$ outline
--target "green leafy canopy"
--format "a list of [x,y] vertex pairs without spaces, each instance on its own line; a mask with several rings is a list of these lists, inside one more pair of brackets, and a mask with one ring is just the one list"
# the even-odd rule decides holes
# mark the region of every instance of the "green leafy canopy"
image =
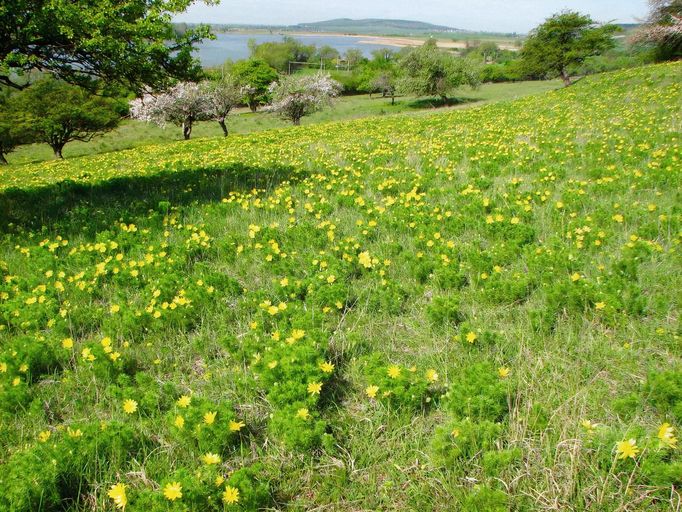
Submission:
[[0,84],[22,89],[26,84],[25,74],[32,70],[47,71],[68,82],[85,85],[98,78],[123,84],[136,91],[146,88],[158,89],[167,86],[170,81],[195,78],[201,71],[199,63],[192,55],[193,44],[211,36],[208,26],[191,27],[182,34],[175,30],[171,21],[173,15],[185,11],[195,0],[4,0],[0,5]]
[[612,35],[621,29],[617,26],[610,24],[598,25],[590,16],[568,11],[554,15],[533,31],[524,45],[521,55],[524,68],[528,74],[539,76],[562,77],[567,85],[570,84],[569,74],[571,66],[582,62],[587,58],[597,55],[616,46]]

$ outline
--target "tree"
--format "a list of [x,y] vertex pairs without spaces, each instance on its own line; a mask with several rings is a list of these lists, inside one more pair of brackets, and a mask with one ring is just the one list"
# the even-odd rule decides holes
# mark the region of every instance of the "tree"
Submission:
[[225,75],[218,80],[202,82],[202,92],[206,94],[210,111],[209,115],[217,121],[223,131],[224,136],[227,137],[229,132],[226,123],[226,119],[231,110],[240,103],[243,97],[242,89],[237,83],[232,75]]
[[420,96],[438,96],[445,103],[450,92],[464,85],[468,85],[473,88],[477,87],[479,83],[478,69],[474,67],[472,63],[466,59],[455,57],[438,49],[435,40],[431,39],[424,43],[421,47],[414,49],[403,58],[400,64],[404,74],[399,83],[399,87],[402,91]]
[[395,100],[397,81],[397,73],[393,70],[388,69],[379,71],[371,82],[370,85],[372,92],[380,92],[384,98],[389,97],[391,98],[391,104],[395,105]]
[[27,86],[20,76],[34,69],[50,72],[62,80],[82,85],[92,85],[92,78],[99,78],[124,84],[138,92],[146,86],[155,89],[165,86],[174,79],[189,79],[201,72],[200,64],[192,55],[193,45],[211,35],[207,26],[188,28],[183,34],[175,30],[171,22],[171,16],[186,10],[195,0],[108,0],[104,1],[82,0],[3,0],[0,10],[0,83],[16,88]]
[[240,61],[234,64],[231,69],[231,73],[238,85],[242,87],[244,99],[252,112],[256,112],[259,105],[266,103],[268,98],[268,88],[278,77],[277,71],[264,61],[257,59],[248,59],[250,60]]
[[317,50],[317,58],[322,62],[326,64],[340,58],[340,53],[334,48],[328,45],[324,45]]
[[251,58],[265,61],[269,65],[279,71],[284,72],[288,70],[289,62],[308,62],[315,53],[316,49],[315,45],[306,45],[290,36],[285,36],[281,42],[267,42],[259,44],[251,43],[249,47],[251,54]]
[[267,110],[278,114],[282,117],[292,121],[294,125],[300,125],[301,118],[320,110],[326,106],[331,105],[332,99],[340,94],[342,86],[328,75],[320,74],[299,76],[293,75],[282,77],[280,81],[273,83],[269,89],[272,96],[272,103],[268,106]]
[[19,112],[17,129],[32,142],[46,142],[53,150],[56,157],[63,158],[62,151],[67,143],[73,141],[89,142],[93,138],[111,130],[116,127],[125,111],[125,106],[120,102],[110,98],[94,95],[83,89],[48,76],[40,80],[20,93],[14,95],[11,101],[15,112]]
[[636,32],[632,39],[633,43],[646,43],[656,45],[657,58],[661,60],[668,60],[682,57],[682,0],[649,0],[650,8],[650,14],[644,26]]
[[14,108],[14,104],[7,88],[0,90],[0,165],[8,165],[6,155],[11,152],[18,146],[30,142],[30,138],[28,133],[25,128],[25,124],[21,123],[21,119],[22,115]]
[[153,123],[164,128],[169,123],[182,127],[183,136],[186,141],[190,138],[194,122],[214,119],[214,110],[209,98],[198,84],[189,82],[183,82],[176,85],[165,92],[157,95],[147,94],[130,102],[130,112],[131,118]]
[[17,146],[31,142],[29,131],[26,130],[26,125],[20,122],[20,115],[8,103],[4,102],[0,105],[0,165],[8,165],[6,155],[14,150]]
[[571,84],[570,74],[572,66],[576,66],[589,57],[596,56],[615,46],[613,34],[620,30],[618,26],[610,24],[599,25],[588,16],[575,12],[567,11],[553,16],[531,32],[521,51],[521,57],[524,69],[528,75],[553,77],[560,76],[566,86]]
[[365,60],[365,58],[361,50],[352,48],[347,50],[344,54],[343,58],[346,62],[349,68],[353,68],[357,65]]

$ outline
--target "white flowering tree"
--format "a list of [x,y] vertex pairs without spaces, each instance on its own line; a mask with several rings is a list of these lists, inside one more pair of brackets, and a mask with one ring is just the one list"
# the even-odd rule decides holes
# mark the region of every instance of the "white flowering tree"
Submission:
[[636,43],[651,43],[657,46],[660,59],[674,59],[682,56],[682,0],[649,0],[650,8],[650,14],[647,21],[633,36],[632,41]]
[[226,138],[229,134],[226,119],[233,108],[240,104],[244,96],[243,89],[231,75],[226,75],[218,80],[202,82],[201,89],[206,96],[207,105],[209,109],[207,115],[212,119],[216,120],[220,126]]
[[130,102],[130,114],[132,118],[148,122],[152,122],[162,127],[170,123],[182,127],[183,136],[186,140],[190,138],[193,124],[198,121],[215,119],[214,110],[209,97],[199,84],[188,82],[178,84],[165,92],[157,95],[147,94]]
[[342,87],[340,83],[332,79],[329,75],[321,74],[298,76],[294,75],[286,76],[271,85],[269,90],[272,98],[270,105],[265,110],[273,112],[288,120],[292,121],[294,125],[300,125],[300,120],[304,117],[320,110],[332,104],[332,100],[340,94]]

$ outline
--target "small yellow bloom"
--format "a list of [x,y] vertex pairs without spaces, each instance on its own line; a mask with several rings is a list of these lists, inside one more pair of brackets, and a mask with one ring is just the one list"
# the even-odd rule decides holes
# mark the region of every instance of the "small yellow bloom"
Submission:
[[399,377],[401,373],[401,368],[395,365],[393,365],[388,368],[387,373],[389,377],[395,379]]
[[134,400],[130,399],[126,399],[124,402],[123,406],[124,412],[128,414],[132,414],[137,411],[138,405],[138,403]]
[[571,275],[571,280],[572,282],[576,282],[581,279],[581,275],[578,273],[576,272]]
[[44,443],[48,441],[48,440],[51,436],[51,432],[49,431],[42,431],[38,434],[38,438],[40,442]]
[[182,485],[178,482],[167,483],[163,490],[163,494],[165,498],[171,501],[174,501],[182,497]]
[[216,416],[218,412],[206,412],[203,417],[204,421],[204,423],[208,425],[212,425],[215,421]]
[[471,331],[466,334],[466,341],[470,343],[474,343],[477,339],[478,337],[476,333],[472,331]]
[[675,449],[678,440],[676,438],[674,434],[674,428],[668,423],[663,423],[659,429],[657,435],[662,445],[664,445],[670,448]]
[[307,389],[308,393],[312,395],[316,395],[315,394],[319,395],[322,388],[322,383],[316,382],[312,382],[308,384]]
[[370,398],[376,398],[377,393],[379,389],[379,387],[375,385],[369,385],[365,390],[366,395]]
[[73,347],[74,343],[73,339],[71,338],[66,338],[62,340],[62,347],[65,349],[70,349]]
[[174,421],[174,425],[179,429],[183,429],[185,424],[185,420],[182,415],[177,415]]
[[501,378],[507,378],[509,375],[511,370],[508,368],[503,366],[498,368],[498,376]]
[[300,419],[307,420],[309,417],[309,410],[306,408],[301,408],[297,410],[296,417],[298,418],[302,418]]
[[245,425],[246,424],[241,421],[230,421],[229,424],[229,430],[233,432],[237,432],[241,430]]
[[184,408],[188,407],[191,403],[191,397],[186,395],[182,395],[177,401],[178,408],[179,407]]
[[202,456],[202,461],[207,465],[213,465],[218,464],[222,461],[219,455],[212,453],[207,453]]
[[240,496],[239,491],[237,488],[227,485],[224,491],[222,497],[223,502],[229,505],[238,503]]
[[426,377],[427,381],[433,383],[439,380],[439,376],[435,369],[428,369],[426,372]]
[[335,367],[331,362],[324,362],[320,363],[319,368],[325,373],[332,373]]
[[617,443],[616,448],[619,459],[625,459],[630,458],[635,459],[639,452],[639,448],[637,447],[635,439],[629,439]]
[[358,255],[358,260],[361,265],[366,268],[371,268],[372,266],[372,260],[370,255],[368,251],[364,251]]
[[605,308],[606,307],[606,303],[604,302],[597,302],[595,305],[595,309],[597,310],[601,310]]
[[592,434],[598,425],[597,423],[593,423],[589,420],[586,419],[581,421],[581,426],[589,433],[587,434]]
[[108,496],[114,501],[116,508],[120,509],[124,509],[127,504],[127,498],[125,490],[125,484],[119,483],[112,486],[108,492]]

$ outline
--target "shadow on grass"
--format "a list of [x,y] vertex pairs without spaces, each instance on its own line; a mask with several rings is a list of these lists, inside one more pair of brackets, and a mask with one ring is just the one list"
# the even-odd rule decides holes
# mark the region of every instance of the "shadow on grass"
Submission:
[[454,97],[443,100],[440,98],[427,98],[414,100],[406,104],[410,109],[421,110],[431,108],[437,108],[458,106],[483,101],[483,98],[474,98],[462,97],[460,98]]
[[53,227],[68,231],[101,229],[125,215],[136,215],[145,214],[152,209],[164,211],[170,206],[219,201],[228,196],[230,192],[256,189],[269,190],[285,181],[295,182],[304,178],[305,172],[290,166],[258,167],[237,164],[217,169],[165,170],[151,175],[115,177],[99,182],[90,184],[66,180],[44,187],[33,189],[10,188],[0,193],[0,232]]

